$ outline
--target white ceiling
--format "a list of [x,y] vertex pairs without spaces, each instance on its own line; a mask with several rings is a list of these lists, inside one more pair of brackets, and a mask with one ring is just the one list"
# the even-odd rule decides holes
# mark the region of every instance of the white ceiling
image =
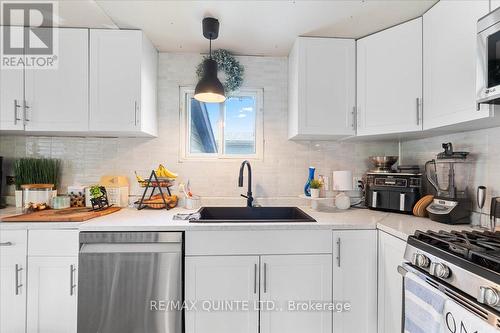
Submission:
[[295,38],[299,36],[343,37],[358,38],[419,16],[434,4],[438,0],[342,0],[320,1],[305,0],[243,1],[218,0],[211,1],[126,0],[59,0],[59,16],[61,20],[61,26],[112,28],[130,28],[143,30],[161,52],[208,52],[208,41],[202,36],[201,23],[204,16],[212,16],[220,20],[220,36],[213,44],[214,48],[225,48],[236,54],[282,56],[287,55]]

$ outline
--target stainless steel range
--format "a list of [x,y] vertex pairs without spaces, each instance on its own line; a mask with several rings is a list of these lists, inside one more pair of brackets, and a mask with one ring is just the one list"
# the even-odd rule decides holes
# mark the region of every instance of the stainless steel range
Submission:
[[401,274],[410,271],[433,287],[436,288],[481,319],[485,321],[500,331],[500,232],[474,231],[450,232],[417,231],[414,236],[409,236],[404,257],[407,262],[400,269]]

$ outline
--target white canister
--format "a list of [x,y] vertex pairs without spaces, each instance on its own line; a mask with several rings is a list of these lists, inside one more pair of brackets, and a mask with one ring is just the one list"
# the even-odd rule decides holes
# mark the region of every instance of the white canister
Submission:
[[338,209],[345,210],[349,209],[351,205],[351,202],[350,197],[343,193],[339,193],[335,198],[335,205]]

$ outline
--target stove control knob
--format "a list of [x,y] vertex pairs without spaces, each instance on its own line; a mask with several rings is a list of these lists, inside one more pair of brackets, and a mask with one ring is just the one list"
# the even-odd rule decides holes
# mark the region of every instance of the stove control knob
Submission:
[[441,263],[437,263],[433,262],[430,266],[429,273],[434,276],[439,278],[446,279],[450,277],[451,273],[449,268],[445,265]]
[[425,268],[429,267],[430,263],[430,262],[429,258],[422,254],[418,253],[414,253],[412,259],[412,264],[416,266],[421,268]]
[[500,306],[500,296],[499,292],[495,289],[490,287],[480,287],[480,291],[478,299],[477,299],[479,303],[485,304],[489,306],[496,307]]

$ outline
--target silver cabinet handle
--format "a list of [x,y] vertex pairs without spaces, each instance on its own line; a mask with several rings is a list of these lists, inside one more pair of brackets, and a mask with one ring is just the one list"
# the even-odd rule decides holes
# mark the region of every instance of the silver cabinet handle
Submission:
[[254,264],[254,294],[257,294],[257,264]]
[[26,100],[23,101],[24,118],[25,122],[29,122],[30,120],[28,116],[28,111],[26,110],[31,109],[30,105],[29,107]]
[[420,107],[421,103],[420,102],[420,98],[417,97],[416,100],[416,113],[417,125],[420,125]]
[[19,104],[17,99],[15,99],[14,102],[14,124],[17,124],[18,121],[22,120],[22,119],[18,117],[18,109],[21,108],[21,105]]
[[12,242],[8,241],[9,242],[4,242],[0,243],[0,246],[13,246],[14,244]]
[[74,274],[76,270],[74,266],[75,265],[70,265],[70,296],[73,296],[74,294],[74,289],[76,286],[76,284],[74,284]]
[[19,283],[20,281],[20,272],[24,269],[17,264],[15,266],[15,294],[18,295],[19,295],[20,292],[20,288],[24,285]]
[[352,126],[351,126],[353,130],[356,130],[357,124],[357,110],[356,106],[353,106],[352,115]]
[[336,243],[337,245],[337,258],[336,256],[337,262],[337,266],[340,267],[341,265],[341,240],[342,239],[338,238]]
[[264,293],[268,292],[267,291],[267,265],[268,264],[264,263]]
[[137,101],[134,101],[134,125],[136,126],[139,122],[138,113],[139,109],[139,105]]

